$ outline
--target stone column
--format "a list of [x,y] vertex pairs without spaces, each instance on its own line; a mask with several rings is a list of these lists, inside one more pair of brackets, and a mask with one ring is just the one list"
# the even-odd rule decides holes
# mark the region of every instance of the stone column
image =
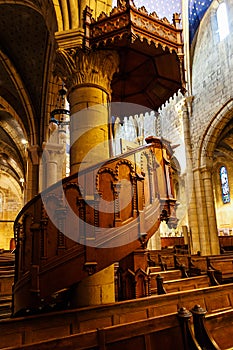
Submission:
[[36,195],[38,194],[39,190],[39,166],[41,155],[41,150],[39,146],[37,145],[33,145],[27,148],[28,153],[27,172],[27,178],[26,176],[27,181],[25,185],[26,185],[25,198],[24,197],[25,203],[26,203]]
[[210,169],[206,167],[205,167],[201,169],[201,174],[203,183],[205,199],[207,216],[208,226],[209,244],[210,250],[210,254],[220,254],[220,250],[218,237],[217,228],[216,216],[214,202],[213,186],[212,177],[212,169]]
[[210,254],[210,246],[208,230],[209,230],[208,226],[208,222],[206,206],[205,201],[205,195],[203,183],[200,168],[196,168],[195,170],[194,168],[194,178],[196,202],[197,214],[198,221],[197,222],[199,235],[200,249],[202,255],[206,255]]
[[110,86],[112,77],[117,70],[119,62],[118,54],[116,52],[107,50],[91,51],[73,50],[69,52],[63,49],[58,49],[58,66],[68,89],[68,100],[70,104],[70,111],[71,115],[70,120],[71,145],[70,156],[70,169],[71,175],[79,170],[107,159],[111,156],[110,148],[110,127],[109,104],[111,100],[111,90]]
[[43,168],[44,172],[43,183],[43,189],[44,189],[52,185],[63,178],[63,164],[65,160],[65,145],[56,143],[46,142],[48,143],[43,143]]
[[192,253],[195,253],[201,249],[200,244],[197,213],[196,197],[194,179],[192,160],[192,149],[190,133],[190,126],[189,119],[191,115],[191,111],[193,96],[189,96],[184,99],[184,103],[182,107],[183,121],[184,138],[186,157],[186,176],[185,180],[186,184],[185,186],[188,190],[186,193],[187,209],[189,225],[189,228],[191,232],[191,249]]
[[[68,92],[67,96],[70,104],[70,133],[71,137],[70,160],[70,173],[73,174],[89,166],[108,159],[111,155],[111,141],[110,137],[111,133],[110,115],[109,111],[111,99],[111,82],[113,74],[116,72],[119,64],[119,57],[117,52],[106,50],[86,51],[79,49],[66,50],[59,48],[57,58],[57,69],[62,78],[65,82]],[[74,286],[72,291],[71,302],[73,306],[81,306],[105,303],[111,303],[115,301],[114,286],[114,264],[95,274],[89,276],[78,284],[78,286]],[[93,264],[95,259],[93,255]]]

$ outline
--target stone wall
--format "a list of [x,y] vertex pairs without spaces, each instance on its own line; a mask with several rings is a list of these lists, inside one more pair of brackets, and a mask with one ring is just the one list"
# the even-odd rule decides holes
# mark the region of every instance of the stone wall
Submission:
[[218,33],[216,30],[216,11],[219,1],[214,1],[205,15],[200,25],[195,41],[192,48],[193,53],[192,58],[192,94],[194,97],[192,108],[192,116],[190,121],[191,141],[192,142],[194,167],[197,166],[198,158],[199,145],[210,125],[221,108],[232,98],[233,90],[233,75],[231,74],[233,67],[233,14],[233,6],[231,1],[225,0],[228,10],[229,27],[230,33],[224,40],[220,41]]

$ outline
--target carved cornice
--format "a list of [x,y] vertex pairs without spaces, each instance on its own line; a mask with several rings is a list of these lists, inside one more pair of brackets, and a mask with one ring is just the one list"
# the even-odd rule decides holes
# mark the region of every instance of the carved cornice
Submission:
[[119,63],[119,59],[118,55],[116,51],[105,50],[91,51],[84,51],[79,49],[75,49],[67,50],[59,48],[57,51],[56,72],[59,75],[61,75],[66,84],[67,88],[70,89],[77,85],[88,84],[92,84],[100,87],[104,89],[108,92],[111,91],[110,87],[111,81],[113,74],[117,71]]
[[154,12],[149,14],[144,6],[138,9],[136,7],[132,1],[123,1],[120,6],[113,8],[109,16],[102,12],[96,21],[92,18],[90,12],[86,12],[85,27],[85,44],[90,47],[95,46],[114,44],[120,39],[127,37],[133,43],[138,37],[141,41],[146,40],[150,45],[152,41],[155,46],[161,45],[164,50],[168,48],[170,52],[174,51],[180,54],[183,52],[183,46],[181,34],[182,30],[180,28],[180,18],[178,14],[174,14],[173,19],[173,23],[170,23],[167,18],[159,19],[158,15]]

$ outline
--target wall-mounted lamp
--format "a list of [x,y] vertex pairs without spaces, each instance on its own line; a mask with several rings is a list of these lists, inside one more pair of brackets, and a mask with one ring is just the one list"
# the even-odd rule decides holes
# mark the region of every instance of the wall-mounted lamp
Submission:
[[58,91],[58,97],[56,107],[50,114],[49,127],[49,129],[53,132],[58,129],[59,134],[60,138],[65,139],[66,135],[65,136],[66,131],[64,128],[65,125],[69,125],[70,121],[65,119],[70,115],[70,111],[69,110],[65,108],[65,104],[66,100],[65,101],[66,90],[63,85],[63,87]]

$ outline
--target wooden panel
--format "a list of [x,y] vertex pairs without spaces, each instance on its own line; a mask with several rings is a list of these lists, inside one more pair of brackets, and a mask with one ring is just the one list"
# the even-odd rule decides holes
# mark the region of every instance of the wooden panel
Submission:
[[14,280],[14,275],[1,275],[2,273],[1,271],[0,276],[0,297],[8,295],[12,295],[12,287]]
[[232,349],[233,347],[233,336],[232,338],[233,330],[233,314],[232,309],[231,311],[221,312],[211,315],[206,314],[205,323],[207,329],[213,337],[221,349]]
[[[109,326],[111,326],[113,323],[111,314],[110,316],[106,315],[105,318],[102,314],[102,317],[93,319],[83,320],[80,324],[80,332],[88,331],[97,328],[101,328]],[[96,317],[98,317],[97,315]]]
[[163,285],[167,293],[171,293],[172,292],[188,290],[200,288],[209,287],[210,285],[209,277],[207,276],[196,276],[198,277],[185,278],[177,280],[169,281],[164,281]]
[[223,294],[222,294],[214,296],[210,299],[206,298],[206,306],[207,310],[211,310],[211,312],[215,312],[221,310],[228,309],[232,308],[232,297],[231,293],[225,293]]
[[174,247],[176,245],[184,245],[184,237],[161,237],[161,246],[162,248],[167,247]]

